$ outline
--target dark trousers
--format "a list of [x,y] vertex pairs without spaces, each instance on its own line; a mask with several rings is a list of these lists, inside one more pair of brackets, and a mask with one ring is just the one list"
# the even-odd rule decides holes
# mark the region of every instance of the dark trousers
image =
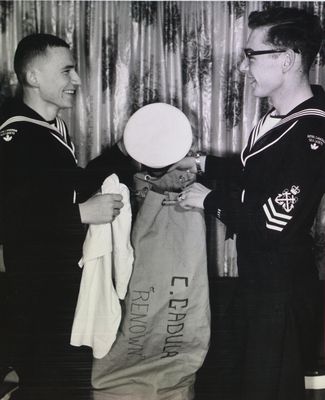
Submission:
[[10,358],[8,352],[8,345],[10,341],[9,316],[9,304],[8,300],[9,292],[7,274],[3,272],[4,273],[0,273],[0,318],[1,322],[0,337],[0,378],[5,373],[10,365]]
[[80,272],[76,265],[73,270],[70,265],[52,264],[44,273],[38,265],[34,273],[32,266],[27,266],[26,271],[18,272],[16,268],[7,267],[10,284],[11,342],[11,355],[12,363],[19,376],[20,388],[14,395],[14,399],[25,400],[80,399],[87,398],[86,393],[90,386],[91,355],[89,349],[73,347],[69,344],[72,324],[78,293],[80,281]]
[[305,372],[317,369],[320,333],[319,320],[319,306],[321,298],[319,291],[320,286],[315,283],[307,282],[305,286],[293,291],[274,291],[268,292],[254,282],[240,282],[237,299],[238,318],[234,323],[236,327],[235,332],[242,337],[237,340],[238,346],[239,391],[237,399],[244,400],[305,400],[304,378]]

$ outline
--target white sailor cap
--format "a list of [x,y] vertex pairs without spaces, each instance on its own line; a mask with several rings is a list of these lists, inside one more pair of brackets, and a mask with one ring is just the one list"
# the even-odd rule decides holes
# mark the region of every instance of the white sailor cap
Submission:
[[134,113],[127,122],[124,132],[123,139],[126,150],[131,157],[140,163],[151,168],[163,168],[175,163],[182,159],[190,150],[192,143],[192,132],[190,122],[183,112],[174,106],[164,103],[152,103],[141,108]]

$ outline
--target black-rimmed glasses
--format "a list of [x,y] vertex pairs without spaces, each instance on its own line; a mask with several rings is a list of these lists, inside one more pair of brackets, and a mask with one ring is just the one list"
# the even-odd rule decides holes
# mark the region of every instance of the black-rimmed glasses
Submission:
[[[259,50],[255,51],[251,49],[244,49],[244,53],[247,58],[254,56],[266,54],[278,53],[282,53],[288,51],[288,49],[277,49],[263,50]],[[300,51],[297,49],[293,49],[293,51],[298,53]]]

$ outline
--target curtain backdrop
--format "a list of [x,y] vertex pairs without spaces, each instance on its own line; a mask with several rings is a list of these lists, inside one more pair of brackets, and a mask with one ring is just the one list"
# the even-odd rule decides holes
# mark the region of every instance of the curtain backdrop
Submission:
[[[18,41],[29,33],[44,32],[58,35],[70,44],[82,82],[74,109],[63,112],[62,116],[68,124],[76,148],[79,164],[84,165],[89,159],[98,155],[104,146],[111,145],[121,138],[128,118],[141,106],[154,102],[165,102],[180,108],[190,120],[193,132],[193,149],[216,155],[240,152],[253,125],[268,107],[267,101],[254,98],[249,84],[238,69],[248,32],[247,25],[248,16],[251,11],[282,5],[309,9],[324,19],[324,2],[206,1],[157,2],[119,1],[16,1],[0,1],[0,103],[15,92],[16,80],[13,70],[13,56]],[[212,276],[233,276],[237,275],[235,244],[233,239],[225,240],[225,226],[210,217],[207,222],[208,229],[209,271]],[[322,84],[325,79],[324,62],[325,58],[322,53],[318,58],[311,72],[311,82]]]

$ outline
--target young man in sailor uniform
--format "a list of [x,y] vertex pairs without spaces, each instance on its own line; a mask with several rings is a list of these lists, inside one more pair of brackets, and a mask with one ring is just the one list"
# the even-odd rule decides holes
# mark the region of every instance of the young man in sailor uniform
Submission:
[[250,33],[240,68],[250,82],[255,96],[268,97],[273,107],[259,122],[253,130],[241,155],[241,159],[228,159],[210,156],[184,159],[177,166],[181,169],[202,170],[209,177],[217,180],[216,189],[211,190],[197,183],[184,191],[179,204],[184,207],[200,207],[213,214],[227,225],[237,236],[239,282],[237,297],[239,306],[238,319],[242,346],[238,350],[238,364],[240,368],[240,378],[236,400],[304,400],[304,375],[307,370],[314,368],[319,340],[316,330],[320,298],[318,294],[318,276],[313,255],[313,244],[310,232],[325,186],[325,94],[321,88],[313,94],[308,78],[309,69],[321,45],[322,33],[318,17],[294,8],[275,8],[264,11],[251,13],[249,17]]
[[[123,206],[121,194],[96,194],[105,178],[113,172],[118,173],[112,153],[104,154],[91,162],[85,170],[77,166],[73,147],[64,122],[58,116],[59,110],[72,107],[80,81],[69,47],[64,41],[55,36],[44,34],[34,34],[23,39],[17,47],[14,63],[15,71],[22,88],[22,99],[9,102],[1,111],[0,142],[1,226],[6,272],[11,283],[14,324],[13,332],[15,357],[12,361],[20,379],[20,388],[15,395],[20,399],[73,399],[71,391],[66,394],[65,387],[73,386],[82,381],[87,386],[87,376],[89,358],[80,356],[82,351],[69,346],[72,321],[79,288],[80,270],[77,265],[82,253],[82,244],[85,237],[85,224],[99,224],[111,222]],[[73,371],[77,363],[80,377]],[[78,394],[77,399],[86,398]]]

